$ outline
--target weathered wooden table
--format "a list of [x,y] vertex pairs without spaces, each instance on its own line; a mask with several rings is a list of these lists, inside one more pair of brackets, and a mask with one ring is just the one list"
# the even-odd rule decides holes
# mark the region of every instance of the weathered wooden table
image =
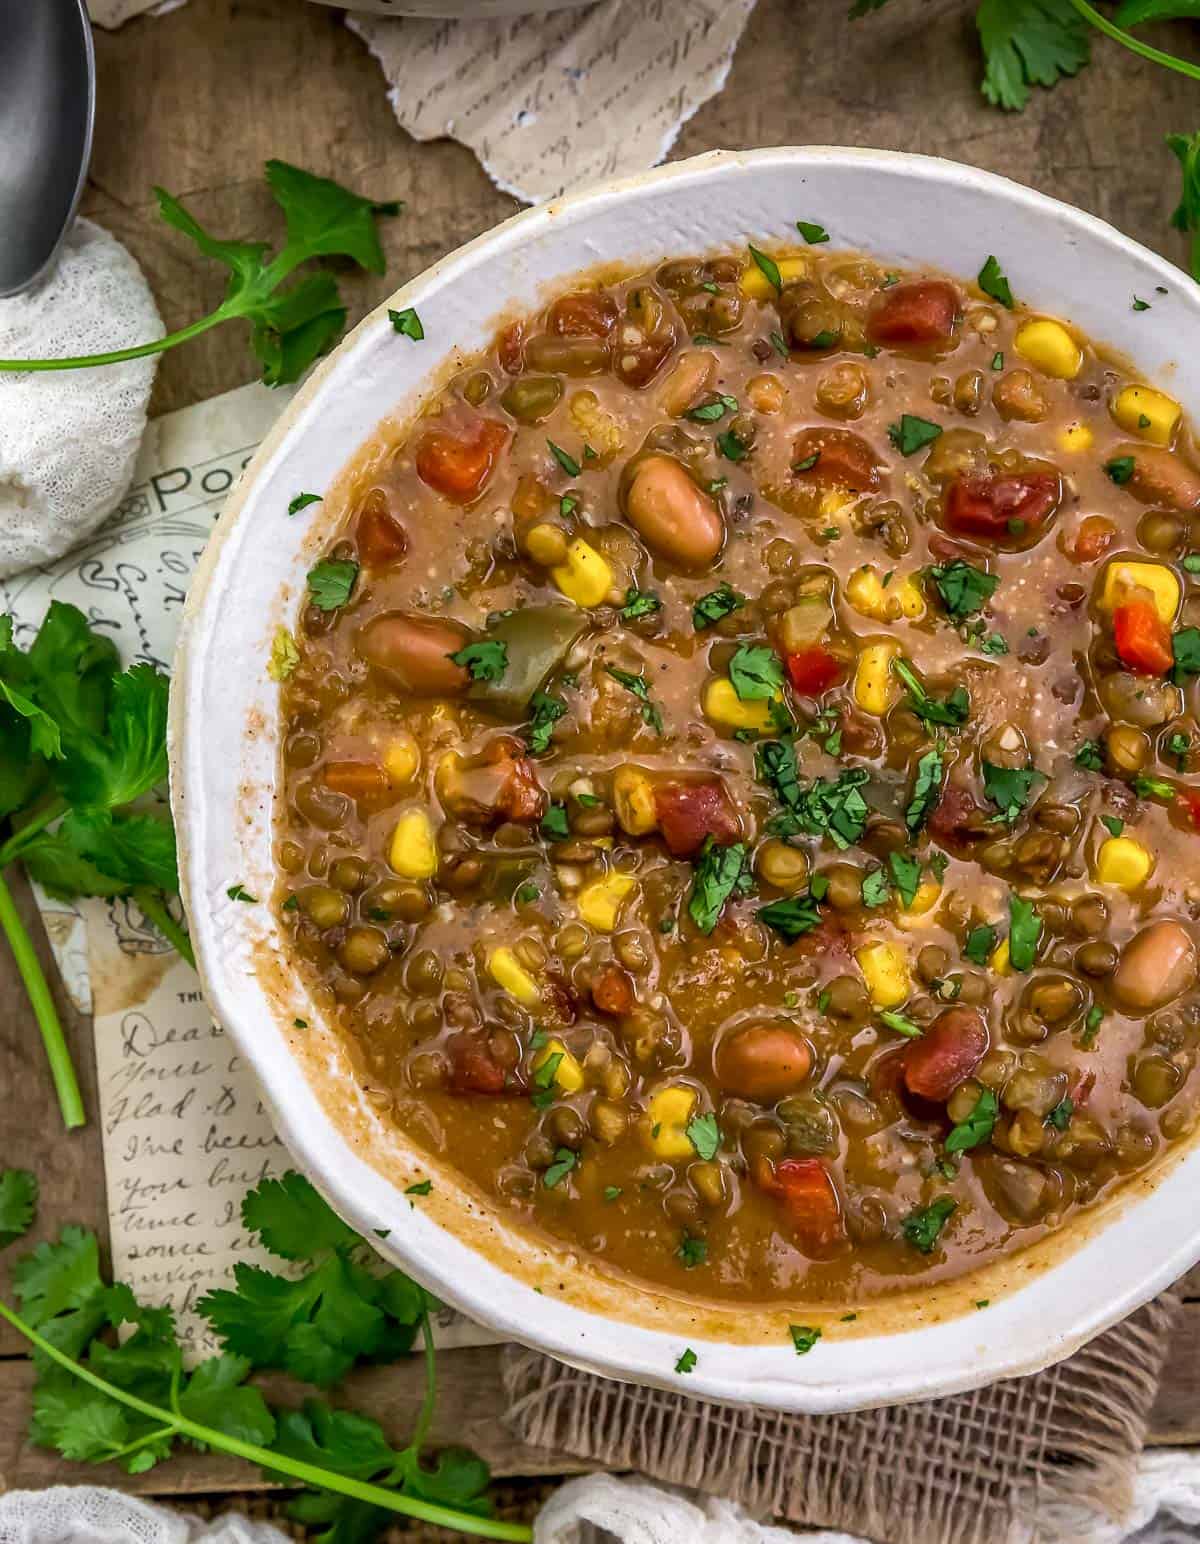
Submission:
[[[334,10],[296,0],[191,0],[178,11],[97,35],[99,106],[96,147],[83,209],[129,245],[148,275],[169,330],[195,318],[219,302],[224,274],[158,220],[151,188],[156,183],[183,197],[208,228],[225,236],[268,237],[281,227],[261,176],[262,161],[277,155],[377,196],[404,198],[408,213],[383,225],[390,267],[386,278],[347,278],[353,320],[395,286],[518,207],[492,186],[471,153],[451,141],[418,145],[396,127],[377,67]],[[896,0],[868,22],[846,22],[847,0],[759,0],[725,90],[685,127],[673,154],[786,143],[842,143],[944,154],[1001,172],[1102,215],[1136,238],[1179,259],[1183,243],[1168,227],[1178,181],[1162,137],[1198,127],[1200,95],[1194,86],[1098,40],[1092,67],[1013,117],[989,108],[978,93],[979,63],[969,5],[956,0]],[[81,1222],[106,1235],[101,1140],[96,1124],[67,1137],[62,1130],[34,1022],[8,959],[0,956],[0,1164],[27,1167],[40,1176],[43,1203],[35,1238],[54,1236],[65,1222]],[[97,1479],[150,1493],[221,1496],[259,1483],[243,1464],[217,1456],[182,1456],[138,1479],[73,1465],[24,1444],[31,1374],[15,1336],[0,1333],[0,1485],[11,1487]],[[497,1350],[483,1347],[444,1356],[436,1437],[469,1442],[503,1475],[563,1474],[577,1466],[559,1455],[522,1448],[503,1433]],[[250,356],[233,329],[221,329],[165,357],[155,387],[156,412],[184,406],[251,378]],[[1152,1442],[1200,1444],[1200,1269],[1187,1281],[1188,1303],[1153,1417]],[[346,1396],[400,1434],[410,1428],[421,1393],[417,1366],[373,1372],[353,1382]],[[57,992],[90,1109],[96,1108],[90,1029]],[[1185,28],[1171,28],[1165,46],[1200,54]]]

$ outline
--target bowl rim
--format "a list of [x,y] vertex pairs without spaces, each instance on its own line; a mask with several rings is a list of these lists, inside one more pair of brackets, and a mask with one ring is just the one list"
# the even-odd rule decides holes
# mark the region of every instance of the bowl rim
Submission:
[[[238,981],[220,947],[222,933],[209,910],[212,888],[202,876],[197,822],[204,813],[187,795],[200,784],[203,756],[198,710],[205,671],[204,622],[222,557],[249,512],[256,489],[340,368],[389,325],[388,310],[414,304],[430,286],[468,268],[482,252],[510,251],[570,216],[674,184],[712,181],[744,168],[854,165],[886,175],[980,192],[1112,247],[1184,295],[1183,303],[1200,321],[1200,297],[1187,294],[1182,271],[1099,218],[995,173],[937,157],[853,147],[787,146],[743,151],[718,150],[588,188],[519,212],[438,260],[382,301],[314,369],[259,446],[230,497],[189,586],[175,658],[168,731],[171,805],[179,835],[180,884],[206,1001],[258,1076],[264,1102],[288,1151],[340,1213],[366,1237],[378,1227],[379,1211],[370,1204],[371,1175],[403,1202],[394,1185],[353,1151],[322,1106],[326,1134],[315,1129],[282,1095],[303,1096],[285,1067],[282,1088],[273,1083],[262,1048],[239,1020]],[[700,1363],[686,1376],[670,1372],[682,1335],[622,1322],[572,1303],[529,1296],[535,1289],[488,1262],[449,1230],[432,1223],[448,1257],[432,1268],[410,1241],[383,1240],[374,1247],[452,1304],[509,1338],[590,1372],[724,1402],[816,1415],[952,1394],[1039,1370],[1062,1358],[1155,1296],[1200,1258],[1200,1229],[1176,1236],[1153,1265],[1068,1325],[1056,1327],[1034,1346],[1006,1334],[989,1335],[954,1368],[922,1352],[923,1338],[941,1334],[961,1319],[846,1341],[844,1346],[912,1337],[912,1355],[905,1373],[862,1372],[826,1378],[812,1365],[792,1359],[793,1377],[752,1376],[734,1366],[714,1376],[707,1366],[721,1350],[738,1355],[755,1348],[695,1337]],[[1079,1242],[1064,1261],[1046,1266],[995,1304],[990,1312],[1003,1320],[1005,1309],[1094,1246],[1122,1214],[1151,1208],[1168,1174],[1188,1153],[1186,1140],[1158,1167],[1145,1195],[1127,1181],[1119,1206],[1106,1208],[1088,1243]],[[498,1280],[514,1291],[511,1299],[483,1296]],[[601,1345],[604,1327],[623,1339],[618,1351]],[[328,1141],[341,1148],[344,1164],[330,1163]]]

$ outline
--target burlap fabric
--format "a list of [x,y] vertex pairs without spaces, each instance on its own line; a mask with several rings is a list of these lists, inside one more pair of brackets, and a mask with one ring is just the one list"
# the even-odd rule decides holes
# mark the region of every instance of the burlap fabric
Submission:
[[738,1500],[758,1516],[843,1530],[894,1544],[1054,1544],[1081,1539],[1093,1521],[1117,1522],[1131,1504],[1135,1469],[1180,1300],[1169,1292],[1097,1338],[1069,1359],[1040,1373],[951,1398],[840,1416],[809,1417],[752,1411],[616,1382],[570,1368],[521,1347],[509,1347],[504,1366],[509,1425],[527,1444],[570,1452],[603,1468],[638,1471],[661,1481]]

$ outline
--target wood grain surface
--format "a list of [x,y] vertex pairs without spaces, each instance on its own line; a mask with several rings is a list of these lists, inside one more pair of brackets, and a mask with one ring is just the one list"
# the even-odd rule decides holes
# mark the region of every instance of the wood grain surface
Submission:
[[[385,225],[386,278],[347,274],[343,286],[354,318],[439,256],[516,210],[514,201],[493,187],[470,152],[451,141],[418,145],[396,127],[378,68],[335,10],[297,0],[189,0],[180,10],[98,35],[99,109],[95,152],[83,210],[126,242],[147,273],[168,329],[194,320],[221,299],[224,273],[161,223],[155,212],[154,183],[184,197],[196,215],[218,235],[275,239],[282,226],[260,175],[265,159],[280,156],[380,198],[403,198],[408,212]],[[1051,92],[1037,90],[1026,113],[1008,116],[986,105],[978,91],[980,65],[969,5],[953,0],[894,0],[874,18],[850,26],[844,0],[758,0],[725,90],[683,128],[673,157],[716,148],[815,142],[875,146],[945,155],[1000,172],[1101,215],[1141,241],[1179,260],[1184,247],[1167,223],[1177,195],[1177,176],[1162,138],[1197,127],[1197,88],[1098,39],[1091,68]],[[106,1232],[99,1130],[63,1134],[33,1021],[9,960],[0,955],[0,1162],[36,1170],[43,1195],[37,1239],[74,1220]],[[502,1474],[567,1473],[570,1460],[522,1448],[503,1432],[495,1348],[447,1353],[442,1359],[438,1433],[474,1444]],[[155,389],[155,411],[176,409],[253,378],[254,366],[237,325],[216,331],[164,357]],[[83,1479],[84,1471],[24,1445],[30,1371],[12,1338],[1,1335],[0,1402],[0,1487]],[[1200,1443],[1200,1271],[1187,1284],[1190,1297],[1154,1413],[1152,1441]],[[216,1455],[191,1455],[123,1484],[150,1492],[246,1491],[259,1478]],[[356,1378],[346,1393],[400,1437],[411,1423],[420,1376],[415,1365]],[[96,1107],[88,1025],[71,1012],[58,991],[90,1109]],[[1177,27],[1145,34],[1200,59],[1200,33]]]

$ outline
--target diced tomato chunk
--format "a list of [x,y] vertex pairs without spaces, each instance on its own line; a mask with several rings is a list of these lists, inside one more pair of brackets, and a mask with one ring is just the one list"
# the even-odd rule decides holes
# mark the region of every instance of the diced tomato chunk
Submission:
[[502,369],[511,377],[522,373],[524,366],[524,324],[517,320],[502,330],[497,340],[497,354]]
[[969,791],[957,784],[947,783],[937,804],[929,818],[929,830],[937,839],[951,841],[962,841],[979,834],[977,818],[981,811],[981,807]]
[[736,841],[741,834],[737,811],[720,777],[703,780],[665,782],[655,788],[655,799],[659,828],[668,849],[676,857],[689,857],[701,848],[706,838],[711,836],[716,844],[725,845]]
[[417,448],[416,469],[421,480],[454,503],[469,504],[482,493],[509,438],[509,430],[494,420],[478,419],[460,435],[439,429],[427,431]]
[[1153,600],[1132,600],[1115,607],[1112,616],[1114,643],[1122,662],[1132,671],[1142,674],[1160,676],[1171,670],[1174,664],[1170,628],[1161,618]]
[[945,1009],[919,1039],[912,1040],[902,1053],[904,1084],[912,1094],[937,1102],[944,1102],[962,1081],[972,1075],[988,1050],[989,1036],[987,1026],[980,1014],[964,1005]]
[[605,338],[611,332],[617,321],[618,311],[615,301],[608,295],[598,291],[583,291],[562,296],[553,303],[546,318],[549,332],[560,336]]
[[1116,536],[1116,528],[1112,521],[1102,516],[1089,516],[1081,522],[1070,545],[1070,552],[1076,563],[1087,563],[1095,561],[1107,551]]
[[1179,787],[1177,791],[1177,804],[1181,812],[1195,830],[1200,831],[1200,790],[1194,790],[1189,788]]
[[326,763],[322,770],[322,780],[327,788],[357,801],[382,796],[388,792],[389,782],[383,767],[377,764],[351,761],[335,761]]
[[791,1224],[803,1246],[816,1251],[824,1251],[841,1239],[844,1233],[840,1200],[832,1179],[822,1161],[816,1158],[788,1158],[776,1165],[771,1187],[779,1198]]
[[819,645],[815,645],[786,656],[786,665],[788,676],[793,687],[800,695],[814,697],[829,689],[841,680],[843,673],[841,664],[833,654]]
[[626,971],[614,964],[610,964],[600,972],[591,984],[591,994],[596,1007],[602,1012],[619,1017],[629,1015],[635,1004],[633,980]]
[[824,488],[841,487],[857,493],[877,491],[882,484],[882,469],[870,445],[860,436],[846,429],[816,427],[801,431],[793,441],[791,463],[792,474],[798,482]]
[[379,569],[391,566],[404,557],[407,547],[407,537],[404,527],[389,513],[385,494],[379,489],[372,489],[357,520],[355,528],[355,543],[360,561],[367,569]]
[[947,342],[953,337],[961,311],[959,294],[952,284],[937,280],[925,280],[896,285],[883,292],[873,306],[866,325],[870,341],[880,344],[938,344]]
[[506,1091],[507,1071],[496,1061],[484,1035],[478,1032],[462,1031],[451,1036],[445,1045],[451,1064],[450,1087],[454,1092],[496,1095]]
[[951,484],[946,498],[945,523],[949,531],[995,541],[1018,540],[1039,528],[1057,508],[1061,498],[1061,480],[1055,472],[1033,472],[1017,474],[962,475]]

